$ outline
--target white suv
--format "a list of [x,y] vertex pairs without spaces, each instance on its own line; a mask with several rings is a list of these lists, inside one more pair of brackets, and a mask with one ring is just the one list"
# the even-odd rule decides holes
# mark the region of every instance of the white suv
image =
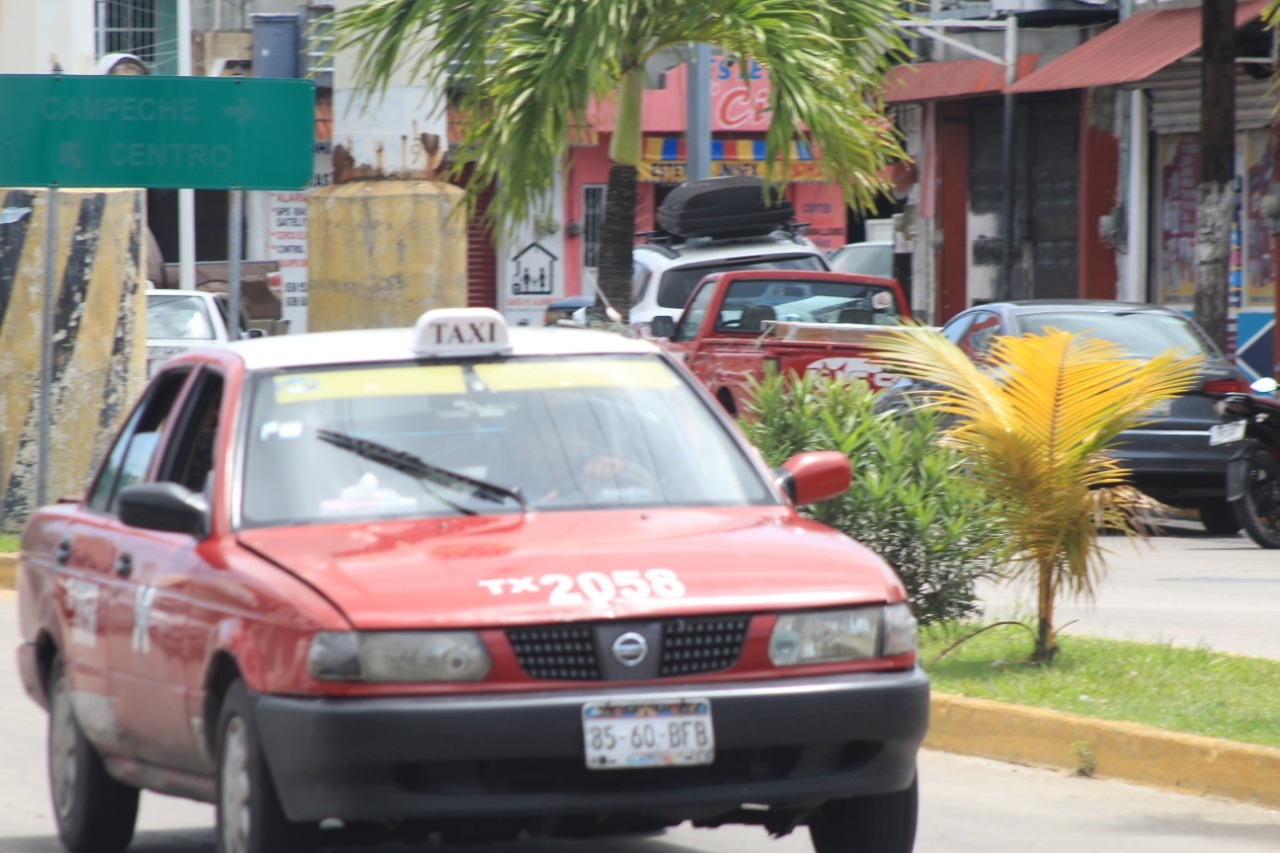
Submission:
[[776,231],[764,236],[722,239],[693,238],[681,243],[649,243],[636,246],[633,256],[631,323],[646,331],[655,315],[667,315],[678,321],[689,296],[697,283],[711,273],[763,269],[825,271],[829,269],[824,253],[810,240],[792,231]]

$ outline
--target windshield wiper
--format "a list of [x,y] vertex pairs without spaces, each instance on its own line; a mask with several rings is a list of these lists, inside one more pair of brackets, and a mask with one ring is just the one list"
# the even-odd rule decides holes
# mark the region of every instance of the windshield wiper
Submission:
[[[527,513],[528,508],[526,501],[519,491],[471,477],[432,464],[411,453],[392,448],[377,442],[329,430],[320,429],[315,432],[319,439],[352,452],[366,459],[386,466],[421,480],[458,491],[474,490],[475,496],[499,504],[512,499]],[[475,511],[447,499],[433,491],[436,497],[463,514],[474,515]]]

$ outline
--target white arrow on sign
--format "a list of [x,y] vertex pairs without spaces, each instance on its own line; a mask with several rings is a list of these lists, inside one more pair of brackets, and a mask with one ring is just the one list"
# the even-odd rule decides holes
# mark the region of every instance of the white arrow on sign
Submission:
[[237,106],[224,106],[222,111],[224,115],[229,116],[236,117],[240,125],[244,124],[252,118],[256,114],[256,110],[249,101],[241,97]]

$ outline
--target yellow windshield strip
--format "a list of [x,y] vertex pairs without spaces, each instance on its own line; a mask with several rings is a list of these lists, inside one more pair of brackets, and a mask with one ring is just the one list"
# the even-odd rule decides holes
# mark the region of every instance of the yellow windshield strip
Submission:
[[562,360],[532,361],[517,360],[475,365],[475,372],[489,389],[496,392],[528,390],[550,390],[559,388],[618,387],[670,388],[676,385],[677,379],[669,369],[657,359],[635,359],[575,358]]
[[349,370],[332,370],[301,374],[292,374],[275,377],[275,399],[278,404],[367,397],[406,396],[440,394],[460,394],[466,391],[462,368],[455,364]]

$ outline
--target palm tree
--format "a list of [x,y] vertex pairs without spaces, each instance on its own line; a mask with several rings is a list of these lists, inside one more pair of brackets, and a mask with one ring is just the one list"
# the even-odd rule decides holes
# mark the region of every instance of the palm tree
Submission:
[[505,229],[547,212],[537,209],[555,177],[553,166],[567,157],[573,129],[585,127],[591,100],[617,99],[599,274],[600,290],[625,321],[629,308],[637,173],[642,151],[641,106],[646,62],[663,50],[704,42],[744,61],[754,60],[770,70],[772,122],[766,136],[767,162],[782,161],[776,177],[784,176],[793,141],[805,134],[821,151],[823,169],[853,207],[870,210],[884,186],[879,174],[888,161],[904,157],[896,131],[884,120],[878,96],[880,78],[890,60],[907,52],[898,22],[908,17],[897,0],[396,0],[369,0],[336,13],[333,22],[335,51],[355,50],[355,80],[375,97],[400,69],[441,91],[449,88],[466,120],[456,168],[473,167],[465,198],[471,211],[480,192],[492,183],[494,192],[488,211],[493,223]]
[[1184,358],[1172,349],[1144,363],[1126,358],[1122,349],[1112,343],[1052,329],[1045,334],[998,338],[980,367],[937,332],[916,329],[897,332],[882,345],[883,358],[896,372],[940,388],[927,401],[951,418],[942,440],[967,457],[969,475],[986,491],[1006,530],[1006,555],[1015,574],[1029,574],[1037,589],[1038,632],[1032,660],[1048,664],[1057,651],[1052,623],[1055,602],[1061,590],[1091,598],[1101,575],[1105,550],[1099,542],[1099,530],[1117,530],[1131,537],[1146,533],[1136,514],[1148,499],[1124,483],[1127,472],[1105,452],[1121,432],[1143,422],[1150,407],[1187,389],[1195,382],[1199,356]]

